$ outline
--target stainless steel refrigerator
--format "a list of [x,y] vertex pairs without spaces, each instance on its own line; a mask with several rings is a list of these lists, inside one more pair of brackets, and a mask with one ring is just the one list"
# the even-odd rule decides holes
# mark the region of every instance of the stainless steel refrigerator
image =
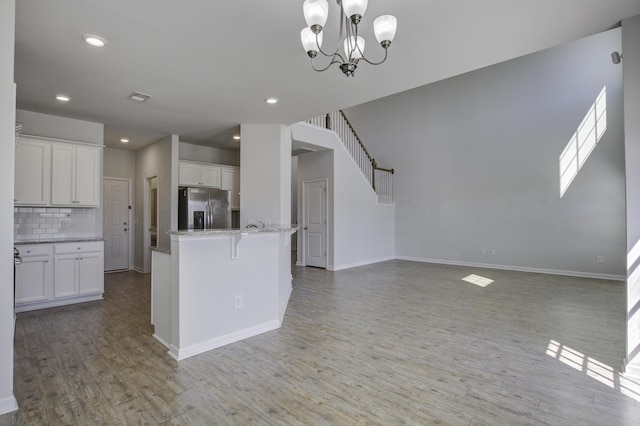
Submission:
[[230,191],[207,188],[180,187],[179,192],[178,215],[178,226],[179,230],[189,230],[210,229],[231,228],[231,220]]

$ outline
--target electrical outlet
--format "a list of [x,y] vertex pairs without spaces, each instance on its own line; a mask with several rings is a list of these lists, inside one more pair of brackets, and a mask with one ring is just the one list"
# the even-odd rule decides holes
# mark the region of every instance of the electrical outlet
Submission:
[[603,257],[604,256],[598,255],[596,257],[596,263],[601,264],[602,264],[604,260]]
[[61,228],[64,229],[68,229],[70,226],[70,219],[61,219],[60,222]]
[[490,249],[490,254],[491,256],[495,256],[496,254],[496,250],[494,249]]
[[486,255],[487,253],[487,252],[486,248],[481,248],[481,253],[482,255]]
[[242,295],[236,295],[235,298],[235,309],[239,309],[243,307],[243,300]]

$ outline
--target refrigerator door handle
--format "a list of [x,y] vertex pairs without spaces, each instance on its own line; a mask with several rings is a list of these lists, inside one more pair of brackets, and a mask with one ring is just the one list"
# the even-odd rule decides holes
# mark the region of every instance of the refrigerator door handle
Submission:
[[204,227],[205,229],[209,229],[210,227],[210,202],[208,201],[206,201],[205,206],[206,206],[205,213],[205,223]]

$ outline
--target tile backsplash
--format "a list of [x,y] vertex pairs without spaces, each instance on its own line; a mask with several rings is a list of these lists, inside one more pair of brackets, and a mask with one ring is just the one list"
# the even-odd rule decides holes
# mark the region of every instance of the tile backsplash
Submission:
[[14,210],[14,241],[48,241],[56,239],[75,238],[94,237],[96,224],[96,209],[88,208],[56,208],[16,207]]

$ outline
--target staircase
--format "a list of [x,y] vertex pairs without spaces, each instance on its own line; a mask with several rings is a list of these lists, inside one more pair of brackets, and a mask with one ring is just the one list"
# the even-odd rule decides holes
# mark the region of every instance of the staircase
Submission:
[[312,125],[332,130],[336,133],[344,146],[358,166],[363,175],[377,195],[379,204],[393,204],[393,179],[394,169],[378,167],[376,160],[371,156],[367,150],[351,124],[342,110],[306,120],[306,122]]

